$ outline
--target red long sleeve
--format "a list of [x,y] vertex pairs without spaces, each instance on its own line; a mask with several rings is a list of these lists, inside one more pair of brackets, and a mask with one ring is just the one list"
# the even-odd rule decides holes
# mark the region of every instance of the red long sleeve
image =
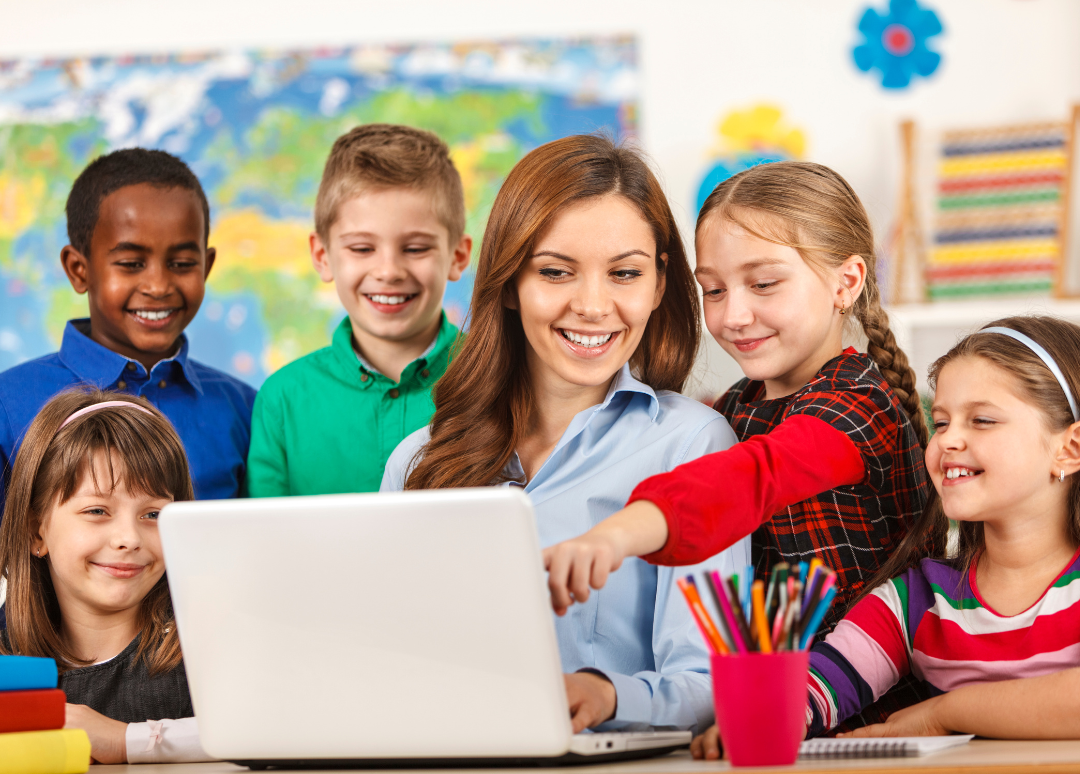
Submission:
[[815,416],[793,415],[768,434],[753,437],[721,452],[713,453],[677,467],[673,471],[648,478],[636,487],[629,501],[648,500],[663,510],[670,531],[667,543],[661,550],[642,558],[651,563],[672,566],[700,563],[745,537],[778,510],[834,488],[863,482],[868,473],[857,447],[847,435]]

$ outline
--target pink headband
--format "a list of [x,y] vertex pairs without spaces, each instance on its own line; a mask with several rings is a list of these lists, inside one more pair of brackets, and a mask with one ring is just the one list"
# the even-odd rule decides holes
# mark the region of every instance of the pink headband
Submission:
[[100,409],[111,407],[129,407],[150,415],[153,415],[151,411],[142,406],[132,402],[120,400],[115,400],[111,401],[105,401],[90,405],[73,413],[64,421],[60,427],[61,430],[76,419],[82,416]]

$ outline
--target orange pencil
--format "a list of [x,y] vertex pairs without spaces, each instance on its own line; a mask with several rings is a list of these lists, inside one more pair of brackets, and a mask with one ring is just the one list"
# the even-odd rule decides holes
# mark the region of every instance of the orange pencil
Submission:
[[752,590],[752,617],[757,630],[757,636],[760,652],[767,653],[772,652],[768,622],[764,606],[764,581],[758,580],[753,583]]
[[693,616],[707,643],[714,652],[725,656],[730,652],[703,605],[695,585],[690,584],[683,578],[677,578],[677,584],[685,598]]
[[716,642],[714,646],[720,655],[728,655],[730,650],[725,641],[723,636],[705,607],[701,598],[695,582],[690,578],[687,584],[689,592],[697,609],[705,624],[710,637]]

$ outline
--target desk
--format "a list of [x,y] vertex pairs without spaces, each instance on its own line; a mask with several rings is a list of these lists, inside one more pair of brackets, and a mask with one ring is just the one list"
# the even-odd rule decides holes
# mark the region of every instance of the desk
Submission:
[[[835,771],[850,774],[861,772],[869,774],[907,774],[913,770],[923,774],[941,774],[987,772],[991,774],[1080,774],[1080,741],[1019,741],[975,740],[965,746],[918,758],[821,761],[801,761],[792,767],[734,769],[752,774]],[[542,774],[546,772],[564,774],[706,774],[733,769],[725,762],[705,762],[692,760],[687,750],[660,758],[617,764],[549,769],[480,770],[475,774]],[[224,763],[158,764],[131,766],[93,766],[90,774],[243,774],[247,769]],[[424,774],[436,774],[453,770],[428,769]],[[405,774],[402,770],[391,774]]]

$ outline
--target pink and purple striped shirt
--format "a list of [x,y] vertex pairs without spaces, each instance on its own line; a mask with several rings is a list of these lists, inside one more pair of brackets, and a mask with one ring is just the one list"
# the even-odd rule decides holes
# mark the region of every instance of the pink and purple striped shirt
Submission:
[[1001,616],[982,599],[977,588],[974,563],[967,574],[940,560],[923,559],[920,564],[879,587],[855,605],[824,641],[812,646],[807,736],[822,734],[870,704],[908,673],[927,683],[936,695],[970,684],[1039,676],[1080,665],[1080,550],[1033,606],[1015,616]]

